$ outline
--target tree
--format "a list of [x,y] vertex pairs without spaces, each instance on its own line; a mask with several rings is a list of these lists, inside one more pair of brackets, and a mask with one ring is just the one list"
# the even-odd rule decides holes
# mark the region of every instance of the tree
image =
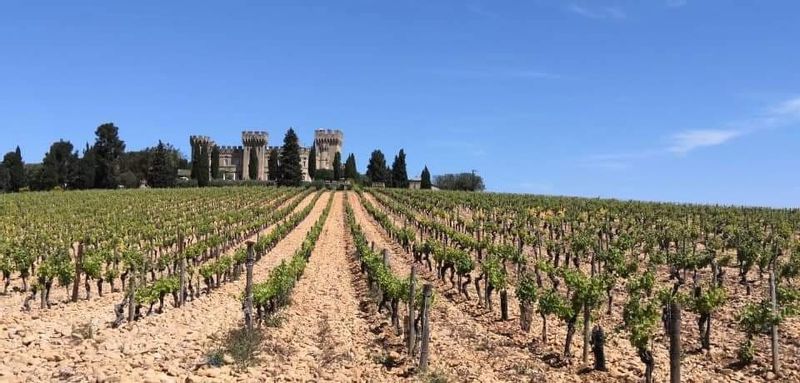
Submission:
[[337,181],[341,179],[343,175],[342,169],[341,156],[340,152],[336,152],[334,156],[333,165],[333,176],[334,180],[338,180]]
[[200,152],[200,146],[197,142],[192,142],[191,153],[191,164],[190,179],[196,179],[199,171],[198,167],[199,161],[198,163],[198,159]]
[[[119,167],[119,174],[128,173],[132,173],[138,180],[147,179],[154,149],[147,148],[139,151],[130,151],[122,154],[118,159]],[[126,181],[128,181],[128,185],[131,185],[130,180],[135,177],[126,174]],[[123,184],[122,182],[118,182],[119,184]]]
[[17,146],[15,151],[6,153],[1,164],[6,170],[8,175],[5,190],[11,192],[17,192],[26,185],[25,178],[25,170],[19,146]]
[[9,173],[5,166],[0,166],[0,191],[5,190],[9,180]]
[[256,148],[250,148],[249,155],[248,173],[250,180],[254,180],[258,179],[259,162]]
[[112,123],[106,123],[99,126],[96,131],[96,141],[94,146],[96,166],[95,167],[95,186],[99,188],[113,188],[117,186],[116,178],[120,170],[118,160],[125,150],[125,143],[118,137],[118,128]]
[[197,160],[197,173],[196,175],[199,187],[203,187],[208,186],[209,182],[210,169],[209,168],[209,151],[207,145],[200,145]]
[[421,189],[431,189],[432,185],[431,180],[431,175],[427,167],[428,166],[425,166],[421,174]]
[[311,180],[314,180],[316,176],[316,147],[313,143],[310,149],[308,160],[308,174]]
[[169,154],[165,145],[160,140],[158,145],[154,151],[147,177],[148,184],[152,187],[161,188],[174,186],[177,175],[177,169],[170,163]]
[[132,189],[140,187],[140,178],[133,171],[128,170],[122,172],[116,177],[117,183],[125,188]]
[[300,148],[297,135],[291,127],[287,132],[284,138],[284,143],[280,154],[279,165],[279,173],[278,184],[286,186],[299,186],[302,181],[302,173],[300,157]]
[[93,148],[87,143],[84,150],[81,158],[77,162],[75,168],[75,172],[73,180],[73,187],[76,189],[88,189],[93,187],[95,183],[95,169],[96,161]]
[[408,188],[408,178],[406,164],[406,156],[404,150],[401,148],[397,156],[396,155],[392,167],[392,181],[393,187],[402,188]]
[[330,181],[334,180],[334,177],[333,170],[329,169],[318,169],[315,175],[317,177],[313,180]]
[[25,164],[24,168],[25,172],[25,179],[24,183],[30,190],[39,191],[46,190],[47,186],[44,181],[44,167],[40,164]]
[[71,182],[76,170],[75,168],[78,160],[77,153],[73,153],[73,145],[68,141],[60,140],[51,145],[42,162],[42,179],[41,181],[43,189],[51,189],[57,186],[64,187],[72,187]]
[[371,182],[381,182],[388,183],[390,180],[390,173],[387,168],[386,163],[385,157],[380,150],[374,150],[371,154],[366,174]]
[[434,184],[441,189],[446,190],[478,191],[484,190],[485,186],[482,178],[474,173],[445,174],[436,176]]
[[214,145],[211,152],[211,176],[214,180],[220,178],[219,161],[220,152],[218,146]]
[[272,181],[276,181],[278,177],[279,172],[278,159],[279,155],[278,150],[274,148],[270,150],[268,160],[268,180]]
[[351,153],[348,157],[345,163],[344,170],[344,178],[349,179],[355,180],[358,178],[358,174],[356,160],[354,154]]

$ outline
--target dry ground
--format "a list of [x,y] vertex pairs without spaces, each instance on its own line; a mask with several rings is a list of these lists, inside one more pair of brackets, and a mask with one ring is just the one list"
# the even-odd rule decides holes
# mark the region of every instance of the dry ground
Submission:
[[[431,313],[431,362],[429,375],[415,374],[416,359],[406,356],[402,336],[391,326],[387,312],[378,313],[375,296],[370,292],[354,258],[354,250],[344,217],[344,199],[348,200],[363,231],[377,249],[387,249],[392,272],[404,277],[411,271],[412,259],[367,213],[355,193],[336,192],[329,215],[305,271],[292,293],[291,303],[259,330],[264,339],[257,347],[255,364],[240,369],[225,356],[227,364],[217,368],[208,364],[208,354],[219,346],[220,338],[243,325],[239,297],[244,288],[244,279],[226,284],[179,309],[169,308],[162,314],[155,314],[117,329],[110,328],[113,304],[121,299],[121,292],[72,303],[60,303],[48,310],[21,311],[22,293],[12,293],[0,299],[0,382],[41,381],[109,382],[113,381],[176,382],[237,381],[348,382],[438,381],[461,382],[641,382],[643,367],[624,334],[613,330],[619,321],[625,287],[617,289],[616,305],[609,316],[603,307],[598,320],[608,331],[607,355],[610,372],[580,374],[581,335],[577,333],[573,345],[576,361],[563,367],[552,367],[545,362],[548,355],[561,352],[566,326],[551,317],[547,343],[540,342],[540,318],[536,315],[530,334],[519,330],[517,301],[510,291],[510,320],[500,322],[496,296],[493,312],[479,305],[473,289],[469,299],[455,293],[449,282],[439,281],[426,267],[415,266],[420,283],[432,283],[437,297]],[[683,364],[684,382],[760,381],[767,380],[768,346],[766,337],[758,338],[757,364],[740,370],[729,367],[742,334],[733,326],[733,313],[746,299],[737,294],[734,273],[728,272],[726,283],[735,302],[715,317],[710,354],[687,352]],[[329,193],[320,197],[310,215],[254,267],[255,281],[264,280],[272,269],[296,250],[325,207]],[[800,327],[795,319],[782,328],[783,365],[787,372],[783,381],[800,381]],[[668,380],[666,342],[659,337],[655,346],[656,381]],[[691,351],[699,341],[693,314],[684,314],[683,338],[686,350]],[[296,209],[303,209],[312,199],[309,195]],[[367,193],[365,198],[378,207],[380,203]],[[757,280],[753,291],[761,291],[763,282]],[[54,301],[63,300],[67,294],[60,291]]]

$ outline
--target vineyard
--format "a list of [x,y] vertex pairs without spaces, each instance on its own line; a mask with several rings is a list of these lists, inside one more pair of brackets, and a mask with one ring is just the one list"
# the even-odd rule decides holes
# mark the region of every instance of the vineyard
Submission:
[[415,381],[490,382],[670,381],[800,381],[800,289],[800,211],[650,203],[522,195],[388,189],[318,190],[311,188],[221,187],[217,188],[26,193],[0,196],[0,269],[4,278],[0,306],[0,381]]

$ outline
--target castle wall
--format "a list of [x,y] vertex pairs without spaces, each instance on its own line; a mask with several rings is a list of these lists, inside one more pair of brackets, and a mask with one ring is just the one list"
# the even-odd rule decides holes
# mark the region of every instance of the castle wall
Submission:
[[[268,163],[270,149],[268,145],[268,133],[263,131],[242,131],[242,146],[219,146],[219,160],[220,178],[228,180],[249,180],[250,152],[254,150],[258,159],[257,180],[267,180],[269,176]],[[320,130],[315,131],[314,143],[317,150],[316,169],[332,169],[335,152],[341,152],[343,141],[343,133],[338,130]],[[308,171],[308,162],[311,148],[300,147],[300,158],[303,180],[311,181]],[[195,142],[206,146],[210,152],[216,144],[207,136],[190,136],[190,142],[194,148]],[[209,154],[209,170],[211,166],[211,158]],[[273,147],[278,149],[280,154],[280,147]]]

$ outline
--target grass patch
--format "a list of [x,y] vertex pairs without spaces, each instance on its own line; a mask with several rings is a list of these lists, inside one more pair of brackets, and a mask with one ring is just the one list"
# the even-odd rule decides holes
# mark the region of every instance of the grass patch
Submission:
[[422,380],[427,383],[445,383],[449,382],[448,377],[443,373],[439,371],[430,371],[424,375]]
[[217,367],[228,364],[230,364],[238,370],[243,370],[248,368],[257,364],[259,360],[259,354],[264,337],[261,331],[257,329],[249,330],[245,328],[239,328],[228,331],[223,337],[215,338],[214,346],[210,352],[206,355],[206,360],[209,365]]
[[264,325],[267,327],[273,328],[277,328],[281,327],[281,326],[285,320],[284,316],[278,315],[278,313],[267,316],[264,321]]

